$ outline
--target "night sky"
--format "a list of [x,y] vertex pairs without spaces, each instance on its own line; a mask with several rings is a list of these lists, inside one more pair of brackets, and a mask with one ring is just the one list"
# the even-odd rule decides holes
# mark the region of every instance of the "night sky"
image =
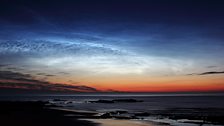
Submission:
[[109,91],[156,92],[189,92],[194,91],[198,92],[205,91],[224,91],[224,1],[218,0],[112,0],[5,0],[0,0],[0,90],[16,89],[71,92],[76,91],[92,92]]

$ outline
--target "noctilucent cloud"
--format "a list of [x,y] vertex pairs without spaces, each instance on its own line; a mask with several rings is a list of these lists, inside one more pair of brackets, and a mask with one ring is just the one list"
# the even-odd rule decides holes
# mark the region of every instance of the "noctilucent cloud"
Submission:
[[[16,0],[1,0],[0,6],[0,88],[7,88],[32,89],[46,89],[44,85],[51,86],[46,90],[61,90],[66,91],[74,90],[78,87],[82,87],[82,91],[116,91],[149,92],[208,91],[224,91],[224,29],[224,2],[220,1],[185,0],[181,1],[177,0],[105,0],[77,0],[73,1],[69,0],[26,0],[22,1]],[[6,73],[9,77],[3,77]],[[60,84],[64,86],[58,88]],[[23,80],[18,78],[22,76]]]

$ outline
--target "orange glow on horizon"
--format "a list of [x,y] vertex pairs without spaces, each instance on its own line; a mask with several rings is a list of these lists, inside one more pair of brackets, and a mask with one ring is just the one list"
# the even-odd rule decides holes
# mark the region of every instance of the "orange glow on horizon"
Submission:
[[[162,77],[153,77],[149,78],[145,77],[129,77],[125,78],[121,77],[111,78],[103,78],[98,77],[84,80],[83,81],[78,83],[77,86],[81,84],[95,88],[101,91],[109,91],[111,90],[125,92],[193,92],[220,91],[224,91],[224,79],[223,75],[208,75],[206,76],[182,76]],[[76,85],[68,82],[63,82],[63,78],[58,79],[60,80],[50,80],[59,83],[64,83],[72,85]]]

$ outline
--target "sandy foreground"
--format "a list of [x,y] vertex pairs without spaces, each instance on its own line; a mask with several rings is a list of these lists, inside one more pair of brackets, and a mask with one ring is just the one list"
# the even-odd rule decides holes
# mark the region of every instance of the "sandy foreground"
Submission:
[[148,122],[133,120],[124,120],[108,119],[86,119],[84,120],[95,122],[93,123],[98,123],[99,125],[100,126],[162,126],[160,125]]

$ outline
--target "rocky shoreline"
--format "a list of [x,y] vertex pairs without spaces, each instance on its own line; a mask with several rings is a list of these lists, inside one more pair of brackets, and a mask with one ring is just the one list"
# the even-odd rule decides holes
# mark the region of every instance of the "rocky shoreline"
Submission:
[[[82,118],[101,119],[130,119],[143,120],[149,117],[153,117],[155,120],[168,119],[182,122],[183,123],[190,123],[204,125],[202,124],[213,125],[224,125],[224,119],[223,121],[224,115],[224,108],[170,108],[172,109],[156,110],[148,111],[130,112],[126,110],[115,110],[111,111],[109,110],[102,113],[100,113],[86,117],[82,115]],[[94,100],[86,101],[86,103],[95,104],[103,104],[107,105],[108,104],[125,103],[128,103],[145,102],[141,100],[131,99],[116,99],[110,100],[100,99],[98,100]],[[63,101],[67,103],[65,104],[70,103],[67,101]],[[77,115],[73,115],[76,116],[77,118]]]
[[[46,102],[40,101],[0,101],[0,117],[3,121],[0,123],[10,126],[17,124],[23,124],[24,126],[32,125],[33,126],[40,125],[44,126],[47,124],[51,124],[57,126],[64,124],[70,124],[68,125],[74,124],[77,126],[94,126],[98,124],[87,120],[90,119],[104,119],[108,120],[112,119],[119,120],[144,120],[153,117],[152,123],[155,120],[169,119],[179,121],[183,123],[189,123],[201,125],[207,124],[208,125],[224,125],[224,120],[223,122],[224,114],[224,109],[210,108],[203,109],[199,108],[177,108],[161,110],[156,110],[148,112],[138,111],[140,112],[131,112],[124,110],[117,110],[101,112],[94,111],[76,110],[68,109],[64,107],[56,105],[51,102],[47,101]],[[112,101],[127,102],[125,103],[136,102],[141,102],[141,101],[126,99],[121,100],[110,100]],[[88,102],[91,104],[99,103],[102,104],[115,104],[115,102],[111,103],[105,102],[105,100],[98,100],[95,102]],[[155,121],[157,125],[170,125],[170,123],[161,121]],[[69,101],[56,99],[52,101],[64,102],[68,104],[71,102]],[[47,122],[45,123],[42,124],[41,122]],[[35,123],[34,125],[31,123]]]

